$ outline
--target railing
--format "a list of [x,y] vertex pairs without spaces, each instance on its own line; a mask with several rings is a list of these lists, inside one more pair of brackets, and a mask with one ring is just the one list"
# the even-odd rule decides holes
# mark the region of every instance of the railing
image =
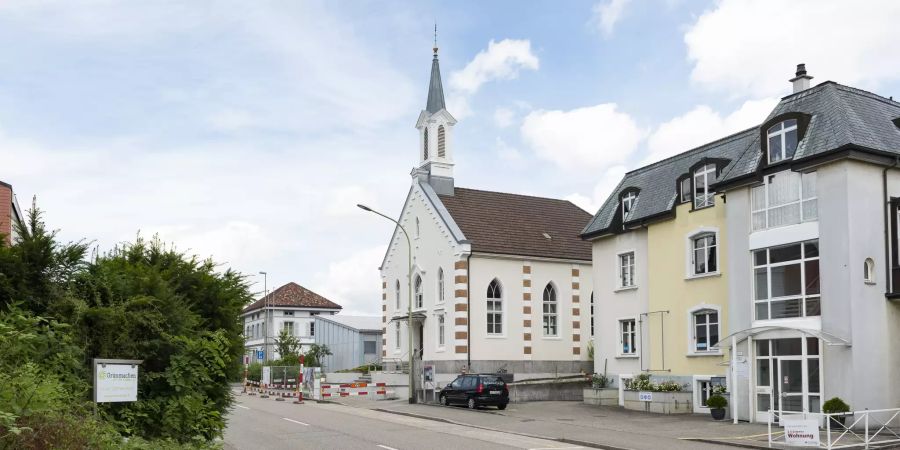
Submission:
[[388,373],[409,373],[409,361],[405,355],[400,357],[390,358],[382,358],[382,362],[383,372]]
[[900,407],[890,409],[866,410],[833,414],[770,410],[768,416],[768,443],[770,448],[774,444],[785,444],[786,437],[784,431],[777,431],[773,433],[773,424],[777,427],[781,420],[791,417],[801,417],[806,420],[817,420],[821,429],[819,435],[819,444],[817,448],[831,449],[858,448],[880,448],[885,445],[892,444],[900,444]]

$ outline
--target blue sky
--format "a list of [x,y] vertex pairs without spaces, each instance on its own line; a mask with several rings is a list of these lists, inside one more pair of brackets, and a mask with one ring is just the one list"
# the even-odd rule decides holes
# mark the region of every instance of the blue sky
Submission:
[[49,222],[66,239],[90,238],[102,251],[137,234],[157,234],[183,249],[224,262],[247,274],[268,271],[270,288],[293,280],[344,304],[348,312],[378,314],[381,293],[377,269],[391,230],[389,225],[354,208],[361,201],[398,215],[417,156],[415,121],[426,100],[434,20],[438,22],[441,65],[450,112],[460,119],[455,131],[457,185],[570,199],[593,210],[626,171],[761,122],[780,96],[789,94],[795,63],[805,62],[816,83],[830,79],[888,96],[900,95],[899,2],[763,1],[610,0],[559,2],[304,2],[170,1],[150,2],[6,0],[0,7],[0,178],[14,185],[23,207],[36,194]]

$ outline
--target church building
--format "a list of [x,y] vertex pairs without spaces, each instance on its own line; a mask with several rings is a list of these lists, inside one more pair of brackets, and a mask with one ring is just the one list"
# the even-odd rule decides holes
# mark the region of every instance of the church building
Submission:
[[[590,372],[589,345],[593,331],[591,306],[591,243],[580,239],[580,232],[592,216],[569,201],[457,187],[454,178],[454,128],[458,122],[445,107],[437,51],[435,47],[426,106],[415,123],[419,134],[418,163],[411,173],[411,185],[398,221],[404,227],[395,229],[381,267],[384,334],[383,361],[404,366],[409,356],[410,334],[416,374],[431,365],[439,383],[461,372],[506,372],[518,379]],[[408,233],[410,250],[403,229]]]

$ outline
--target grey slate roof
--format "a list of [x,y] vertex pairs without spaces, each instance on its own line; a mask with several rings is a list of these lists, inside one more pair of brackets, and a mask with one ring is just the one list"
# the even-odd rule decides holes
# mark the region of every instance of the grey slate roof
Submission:
[[[900,103],[869,92],[828,81],[809,89],[784,97],[762,124],[786,113],[803,113],[811,116],[807,130],[799,144],[792,162],[802,162],[836,149],[849,146],[859,150],[900,156],[900,129],[893,121],[900,118]],[[756,173],[762,160],[761,129],[757,126],[670,158],[627,173],[582,233],[583,238],[613,231],[611,227],[616,223],[620,195],[629,187],[641,190],[626,224],[634,223],[672,210],[676,197],[676,179],[704,157],[726,159],[731,160],[719,175],[714,186],[727,183]]]
[[433,114],[445,108],[445,104],[438,59],[436,51],[435,52],[432,63],[431,74],[427,99],[426,111]]
[[[784,97],[763,122],[789,112],[798,112],[811,115],[810,124],[794,155],[793,161],[798,162],[847,145],[878,152],[900,155],[900,129],[891,121],[900,117],[900,103],[869,92],[828,81],[801,92]],[[752,173],[757,169],[763,157],[758,138],[754,145],[724,170],[720,182],[727,182]]]
[[618,212],[620,195],[629,188],[636,188],[640,190],[638,197],[628,218],[628,222],[637,222],[671,210],[676,203],[676,182],[678,177],[688,173],[690,168],[705,158],[713,158],[735,160],[758,136],[757,128],[752,128],[627,173],[597,213],[584,229],[581,235],[594,235],[602,233],[610,229]]

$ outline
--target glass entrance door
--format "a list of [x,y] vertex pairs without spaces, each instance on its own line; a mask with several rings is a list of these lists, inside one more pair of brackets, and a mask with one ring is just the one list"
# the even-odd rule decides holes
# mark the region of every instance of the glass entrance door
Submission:
[[804,408],[804,396],[809,394],[804,390],[803,361],[802,357],[780,357],[778,360],[778,377],[779,409],[783,411],[798,412],[803,412]]

